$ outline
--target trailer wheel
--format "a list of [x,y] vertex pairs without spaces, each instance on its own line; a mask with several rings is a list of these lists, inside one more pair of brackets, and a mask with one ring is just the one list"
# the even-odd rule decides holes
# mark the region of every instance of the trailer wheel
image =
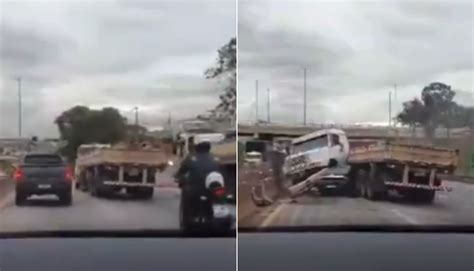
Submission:
[[431,190],[411,189],[406,192],[406,196],[409,201],[416,203],[424,203],[429,204],[433,203],[435,196],[435,192],[436,191],[432,190]]
[[93,197],[97,197],[97,191],[95,185],[92,184],[92,182],[89,182],[89,191],[91,196]]
[[435,191],[433,190],[422,190],[420,194],[420,199],[422,203],[433,203],[433,202],[435,198]]
[[142,199],[143,199],[147,200],[152,198],[154,193],[154,189],[153,188],[146,187],[141,189],[138,192],[138,196]]
[[366,197],[370,200],[375,201],[382,200],[386,197],[387,193],[387,191],[384,183],[384,179],[386,174],[380,170],[380,166],[374,163],[373,162],[370,166],[370,170],[369,177],[367,180],[366,187]]
[[369,180],[366,187],[366,198],[372,201],[376,201],[381,200],[385,198],[386,192],[384,191],[378,191],[376,190],[376,186],[372,180]]
[[358,179],[353,176],[354,174],[350,173],[352,174],[349,174],[349,179],[347,183],[342,187],[343,191],[345,194],[346,195],[353,198],[356,198],[361,196],[361,191],[357,180]]
[[366,171],[362,169],[361,169],[357,171],[356,175],[356,179],[355,183],[356,189],[358,192],[360,196],[365,198],[367,194],[366,191],[367,191],[366,186],[368,175]]

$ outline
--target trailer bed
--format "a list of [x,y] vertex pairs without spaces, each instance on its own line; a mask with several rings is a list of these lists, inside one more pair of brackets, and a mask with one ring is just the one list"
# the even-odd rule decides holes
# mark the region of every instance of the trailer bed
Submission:
[[222,142],[212,146],[211,153],[217,158],[218,158],[220,163],[225,164],[236,164],[236,144],[235,140],[231,140],[233,141]]
[[440,148],[430,146],[414,145],[402,144],[386,142],[379,142],[369,145],[356,147],[351,149],[348,158],[349,164],[375,163],[384,162],[389,162],[406,164],[424,167],[435,167],[441,169],[454,169],[457,167],[458,159],[458,151],[450,149]]
[[160,150],[148,150],[114,149],[100,149],[81,157],[77,159],[77,164],[81,166],[85,166],[106,165],[108,164],[113,165],[136,165],[154,167],[159,167],[167,164],[168,160],[167,154]]

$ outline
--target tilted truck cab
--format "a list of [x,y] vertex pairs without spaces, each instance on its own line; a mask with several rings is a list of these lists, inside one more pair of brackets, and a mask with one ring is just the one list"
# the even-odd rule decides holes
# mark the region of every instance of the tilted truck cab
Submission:
[[299,183],[311,175],[328,166],[331,160],[337,161],[337,166],[330,169],[329,173],[318,188],[323,191],[326,188],[335,188],[347,182],[347,175],[350,169],[347,163],[347,159],[349,154],[349,143],[346,135],[344,131],[337,129],[323,129],[294,139],[291,143],[290,152],[285,159],[283,167],[283,172],[287,178],[291,180],[293,184]]

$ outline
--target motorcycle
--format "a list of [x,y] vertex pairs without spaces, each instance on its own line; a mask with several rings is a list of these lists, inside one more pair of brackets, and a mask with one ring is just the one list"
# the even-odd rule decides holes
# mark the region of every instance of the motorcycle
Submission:
[[186,193],[186,188],[181,184],[182,191],[179,210],[180,214],[180,227],[183,232],[188,233],[195,233],[199,234],[210,233],[231,233],[231,229],[235,228],[236,213],[233,195],[226,191],[222,175],[217,172],[211,172],[206,179],[205,189],[196,195],[195,201],[196,203],[191,206],[187,206],[189,203],[182,194]]

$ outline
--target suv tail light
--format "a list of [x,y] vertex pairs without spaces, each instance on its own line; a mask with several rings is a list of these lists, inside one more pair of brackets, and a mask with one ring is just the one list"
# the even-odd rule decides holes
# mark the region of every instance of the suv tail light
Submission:
[[18,167],[20,168],[17,168],[14,172],[13,176],[16,182],[19,182],[24,180],[25,176],[24,172],[23,172],[22,168]]
[[74,181],[73,180],[73,178],[74,176],[72,167],[68,166],[67,168],[66,166],[65,175],[65,179],[70,182]]
[[213,188],[213,192],[212,190],[214,196],[217,197],[223,197],[225,194],[225,188],[223,187],[218,187],[214,189]]

